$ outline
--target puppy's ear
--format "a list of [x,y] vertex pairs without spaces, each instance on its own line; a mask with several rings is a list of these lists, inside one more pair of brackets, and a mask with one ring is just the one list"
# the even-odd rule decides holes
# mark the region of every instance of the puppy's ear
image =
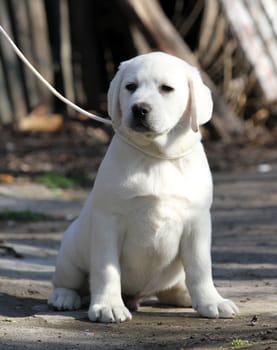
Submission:
[[111,82],[109,87],[107,96],[108,104],[108,113],[112,120],[115,127],[117,127],[120,125],[121,117],[121,112],[119,98],[120,92],[120,88],[123,78],[124,72],[129,61],[126,61],[121,63],[114,77]]
[[203,82],[199,73],[195,68],[193,73],[189,79],[190,108],[191,120],[191,127],[194,132],[197,132],[199,129],[199,125],[204,124],[210,120],[212,116],[213,103],[210,90]]

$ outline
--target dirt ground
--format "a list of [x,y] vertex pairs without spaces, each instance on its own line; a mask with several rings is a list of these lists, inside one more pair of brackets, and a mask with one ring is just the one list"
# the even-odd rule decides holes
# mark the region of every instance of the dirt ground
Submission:
[[[15,142],[6,141],[6,147],[12,150],[6,152],[0,163],[0,169],[7,168],[14,178],[12,182],[0,184],[0,213],[7,209],[37,211],[47,214],[46,218],[33,220],[0,219],[0,244],[13,249],[0,249],[0,350],[39,349],[55,349],[59,350],[72,349],[175,349],[255,349],[272,350],[277,349],[277,169],[276,153],[270,152],[270,161],[259,148],[252,156],[245,156],[247,166],[237,166],[229,172],[230,165],[223,155],[221,163],[217,166],[213,161],[215,148],[210,147],[208,151],[215,169],[224,171],[214,173],[215,193],[212,213],[213,217],[213,269],[216,286],[223,295],[233,299],[240,308],[240,315],[234,319],[223,319],[210,320],[201,318],[191,309],[176,309],[165,307],[161,308],[153,302],[143,306],[134,314],[131,322],[120,324],[101,324],[88,322],[86,309],[74,312],[55,312],[47,309],[46,300],[51,287],[51,276],[53,272],[56,254],[63,231],[78,213],[89,189],[81,186],[63,190],[50,189],[33,181],[34,174],[42,171],[46,163],[51,169],[65,168],[64,164],[68,165],[67,171],[72,171],[70,167],[78,158],[82,157],[84,167],[88,166],[86,162],[92,157],[89,169],[95,169],[102,156],[104,146],[93,148],[91,144],[77,144],[71,154],[66,148],[66,144],[59,140],[59,152],[55,154],[55,148],[47,138],[48,149],[41,138],[28,139],[27,148],[22,148]],[[85,153],[86,147],[92,147],[93,151]],[[41,146],[34,151],[33,144]],[[51,157],[59,159],[55,164]]]

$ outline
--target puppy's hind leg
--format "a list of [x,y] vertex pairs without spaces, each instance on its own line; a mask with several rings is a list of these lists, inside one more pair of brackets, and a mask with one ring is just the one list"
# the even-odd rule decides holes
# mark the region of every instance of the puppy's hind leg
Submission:
[[172,287],[168,289],[158,292],[156,295],[160,303],[166,305],[181,307],[191,307],[192,304],[190,296],[185,284],[184,280],[177,283]]
[[82,304],[81,299],[79,295],[75,290],[66,288],[55,288],[50,295],[48,299],[48,304],[50,308],[53,308],[61,311],[62,310],[76,310],[80,308]]
[[52,308],[59,310],[75,310],[80,308],[82,304],[81,298],[78,292],[83,286],[85,282],[86,275],[76,266],[63,256],[63,261],[58,261],[53,281],[54,289],[50,295],[48,299],[48,305]]

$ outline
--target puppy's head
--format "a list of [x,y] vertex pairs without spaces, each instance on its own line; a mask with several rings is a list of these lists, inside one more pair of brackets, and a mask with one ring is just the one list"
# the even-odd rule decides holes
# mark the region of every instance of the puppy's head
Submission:
[[206,123],[211,118],[212,112],[212,101],[210,91],[204,84],[197,69],[182,60],[170,55],[158,52],[138,56],[128,61],[121,63],[119,69],[111,83],[108,93],[108,112],[112,119],[115,128],[122,128],[151,138],[168,133],[176,127],[181,126],[186,130],[190,128],[197,133],[199,125]]

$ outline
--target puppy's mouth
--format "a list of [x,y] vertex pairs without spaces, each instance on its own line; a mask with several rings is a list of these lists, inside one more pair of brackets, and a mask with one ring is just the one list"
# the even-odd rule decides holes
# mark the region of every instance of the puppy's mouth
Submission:
[[144,120],[132,119],[132,120],[130,124],[130,128],[134,131],[141,133],[152,133],[154,132],[151,127],[146,120]]
[[151,139],[167,133],[171,130],[167,129],[162,129],[164,128],[157,129],[157,127],[154,127],[153,124],[146,119],[144,119],[130,118],[128,123],[124,125],[126,126],[125,127],[134,133],[140,134],[142,136],[147,138],[151,138]]

